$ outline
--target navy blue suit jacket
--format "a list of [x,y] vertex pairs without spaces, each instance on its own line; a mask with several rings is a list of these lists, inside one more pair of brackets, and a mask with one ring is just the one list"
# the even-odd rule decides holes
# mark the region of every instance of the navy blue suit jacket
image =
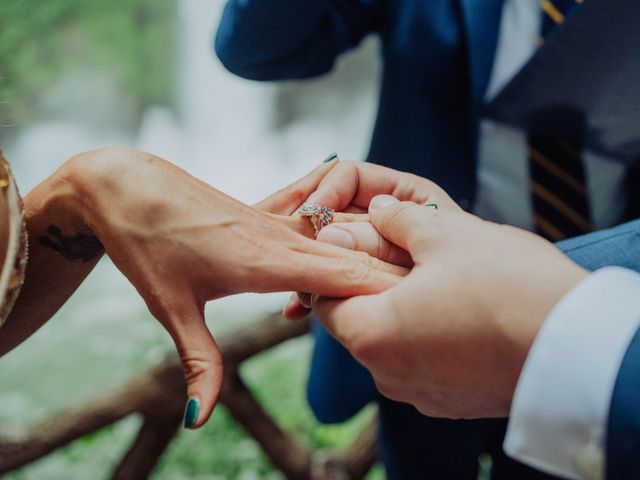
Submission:
[[[231,71],[243,77],[258,80],[304,79],[330,72],[336,58],[345,51],[356,46],[367,34],[376,33],[381,37],[383,64],[380,104],[368,160],[427,177],[439,184],[463,206],[472,206],[476,188],[476,150],[479,113],[493,63],[503,0],[228,0],[215,41],[216,52],[223,64]],[[618,379],[613,397],[607,445],[609,479],[640,478],[640,333],[629,348]],[[634,223],[562,245],[575,259],[591,268],[607,264],[640,268],[640,257],[626,247],[640,242],[640,224]],[[324,360],[330,355],[338,363],[345,361],[344,352],[321,333]],[[315,404],[315,411],[327,421],[339,421],[345,414]],[[349,414],[370,397],[364,393],[345,406]],[[335,382],[334,369],[323,366],[327,382]],[[328,389],[321,382],[314,387],[326,397]],[[329,389],[344,399],[344,391],[334,385]],[[370,383],[360,385],[359,392],[373,391]]]
[[[640,330],[638,330],[628,347],[616,380],[609,412],[609,421],[606,438],[606,478],[610,480],[636,479],[640,477]],[[613,265],[621,266],[640,271],[640,219],[617,227],[561,242],[557,246],[578,263],[591,270]]]
[[476,184],[475,167],[478,114],[491,71],[501,15],[502,0],[247,0],[231,0],[226,5],[215,42],[216,51],[223,64],[231,71],[243,77],[258,80],[302,79],[330,72],[336,58],[345,51],[356,46],[366,34],[375,33],[381,37],[383,63],[380,103],[368,160],[427,177],[439,184],[458,202],[468,206],[473,200]]

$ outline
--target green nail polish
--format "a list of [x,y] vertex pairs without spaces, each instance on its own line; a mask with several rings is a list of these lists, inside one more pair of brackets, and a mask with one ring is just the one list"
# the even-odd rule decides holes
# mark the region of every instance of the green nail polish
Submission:
[[335,152],[333,152],[327,157],[323,160],[323,163],[327,163],[337,158],[338,158],[338,154]]
[[198,418],[200,403],[198,398],[193,397],[188,400],[186,404],[184,416],[184,428],[191,428],[196,422]]

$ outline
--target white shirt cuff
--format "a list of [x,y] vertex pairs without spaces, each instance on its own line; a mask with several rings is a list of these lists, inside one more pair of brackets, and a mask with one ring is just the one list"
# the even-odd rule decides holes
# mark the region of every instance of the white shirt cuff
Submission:
[[640,274],[617,267],[608,267],[593,273],[566,294],[549,315],[539,332],[530,350],[515,390],[504,448],[507,454],[520,461],[545,472],[573,479],[600,479],[604,477],[604,442],[611,396],[620,366],[629,344],[640,324]]

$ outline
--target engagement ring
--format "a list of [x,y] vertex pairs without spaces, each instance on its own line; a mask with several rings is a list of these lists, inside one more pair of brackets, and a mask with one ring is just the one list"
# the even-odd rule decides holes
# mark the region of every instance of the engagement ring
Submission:
[[309,219],[314,228],[316,237],[321,229],[333,222],[335,213],[333,209],[316,204],[311,204],[305,203],[299,208],[298,213],[300,216],[309,217]]

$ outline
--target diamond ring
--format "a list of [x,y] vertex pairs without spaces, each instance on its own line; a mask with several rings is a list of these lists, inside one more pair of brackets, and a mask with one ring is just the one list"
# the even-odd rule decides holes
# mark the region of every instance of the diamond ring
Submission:
[[333,222],[335,213],[333,209],[316,204],[304,203],[298,210],[298,215],[305,217],[309,217],[309,219],[314,228],[316,237],[321,229]]

